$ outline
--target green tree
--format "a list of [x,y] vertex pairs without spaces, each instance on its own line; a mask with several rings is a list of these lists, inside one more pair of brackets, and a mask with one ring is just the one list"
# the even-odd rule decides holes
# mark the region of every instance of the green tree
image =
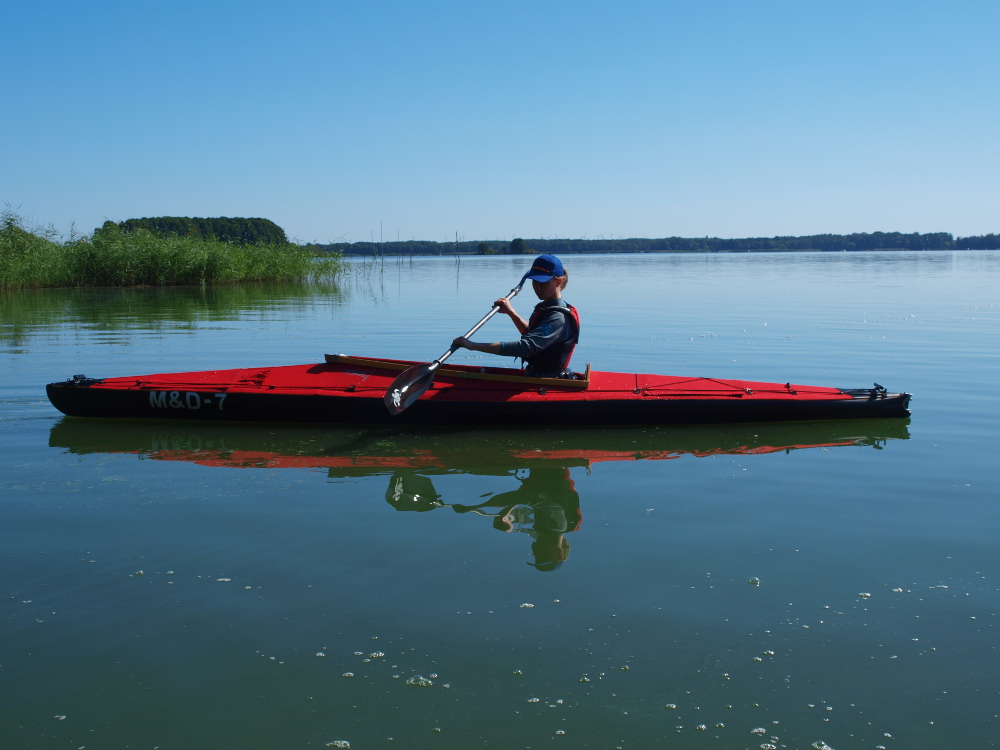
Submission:
[[533,251],[522,238],[516,238],[511,241],[510,250],[510,254],[531,254]]
[[[207,218],[172,217],[152,217],[139,219],[131,218],[116,225],[121,231],[130,232],[140,229],[145,229],[160,237],[173,236],[212,239],[235,244],[256,244],[261,243],[279,245],[288,244],[288,239],[283,229],[270,220],[259,218],[231,218],[227,217]],[[107,229],[112,222],[105,222],[103,229]]]
[[988,234],[988,235],[961,237],[955,241],[955,246],[961,249],[1000,249],[1000,235],[994,234]]

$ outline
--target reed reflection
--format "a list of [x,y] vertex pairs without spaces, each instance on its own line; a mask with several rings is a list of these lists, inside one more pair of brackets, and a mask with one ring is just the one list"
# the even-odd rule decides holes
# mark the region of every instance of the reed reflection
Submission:
[[332,282],[273,283],[207,286],[99,288],[95,287],[46,289],[5,290],[0,296],[0,345],[15,347],[24,346],[36,336],[81,336],[83,332],[100,332],[92,344],[106,342],[109,331],[127,336],[155,333],[195,334],[205,325],[238,320],[248,315],[258,318],[286,317],[292,314],[307,315],[318,306],[343,303],[348,295],[347,290]]

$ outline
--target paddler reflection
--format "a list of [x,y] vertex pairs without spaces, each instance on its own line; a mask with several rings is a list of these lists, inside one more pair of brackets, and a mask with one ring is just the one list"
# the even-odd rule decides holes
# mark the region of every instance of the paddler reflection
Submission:
[[386,495],[387,502],[399,511],[426,511],[441,507],[451,507],[455,512],[473,514],[493,518],[493,527],[499,531],[524,533],[532,538],[531,547],[533,562],[527,563],[540,571],[551,571],[557,569],[569,557],[570,547],[565,535],[578,529],[582,521],[579,498],[567,467],[532,468],[526,476],[513,474],[521,483],[517,489],[492,496],[484,502],[475,505],[451,504],[443,502],[428,477],[410,472],[397,472],[391,479]]

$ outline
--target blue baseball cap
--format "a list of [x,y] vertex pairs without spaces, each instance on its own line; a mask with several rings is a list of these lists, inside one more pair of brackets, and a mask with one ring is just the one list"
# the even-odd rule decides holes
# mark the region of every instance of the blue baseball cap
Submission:
[[532,267],[526,276],[526,278],[534,281],[545,282],[556,276],[564,276],[565,272],[562,262],[555,256],[550,254],[546,254],[537,257],[533,262]]

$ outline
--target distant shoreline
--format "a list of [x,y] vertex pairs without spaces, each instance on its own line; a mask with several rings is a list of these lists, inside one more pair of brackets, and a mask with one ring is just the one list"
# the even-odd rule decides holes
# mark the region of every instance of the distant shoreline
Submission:
[[[848,253],[901,252],[982,252],[984,248],[947,247],[945,248],[927,248],[916,250],[909,248],[883,248],[828,250],[812,248],[776,249],[725,251],[699,250],[685,251],[600,251],[553,253],[560,255],[595,256],[606,255],[696,255],[701,254],[724,255],[777,253],[778,254],[807,253],[821,253],[825,254]],[[516,253],[495,253],[486,255],[474,252],[460,251],[443,251],[439,253],[405,253],[382,251],[374,254],[369,250],[338,251],[343,258],[374,258],[436,257],[459,258],[486,257],[519,257]],[[539,251],[533,254],[552,251]]]
[[515,239],[511,241],[466,241],[444,242],[410,240],[406,241],[310,244],[305,247],[317,252],[337,252],[347,256],[412,256],[509,255],[550,253],[559,255],[586,254],[725,253],[758,252],[852,252],[896,250],[916,251],[1000,249],[1000,235],[994,234],[956,238],[951,233],[907,234],[895,232],[876,232],[845,235],[816,235],[796,237],[749,238],[737,239],[675,237],[656,239],[631,238],[627,239]]

